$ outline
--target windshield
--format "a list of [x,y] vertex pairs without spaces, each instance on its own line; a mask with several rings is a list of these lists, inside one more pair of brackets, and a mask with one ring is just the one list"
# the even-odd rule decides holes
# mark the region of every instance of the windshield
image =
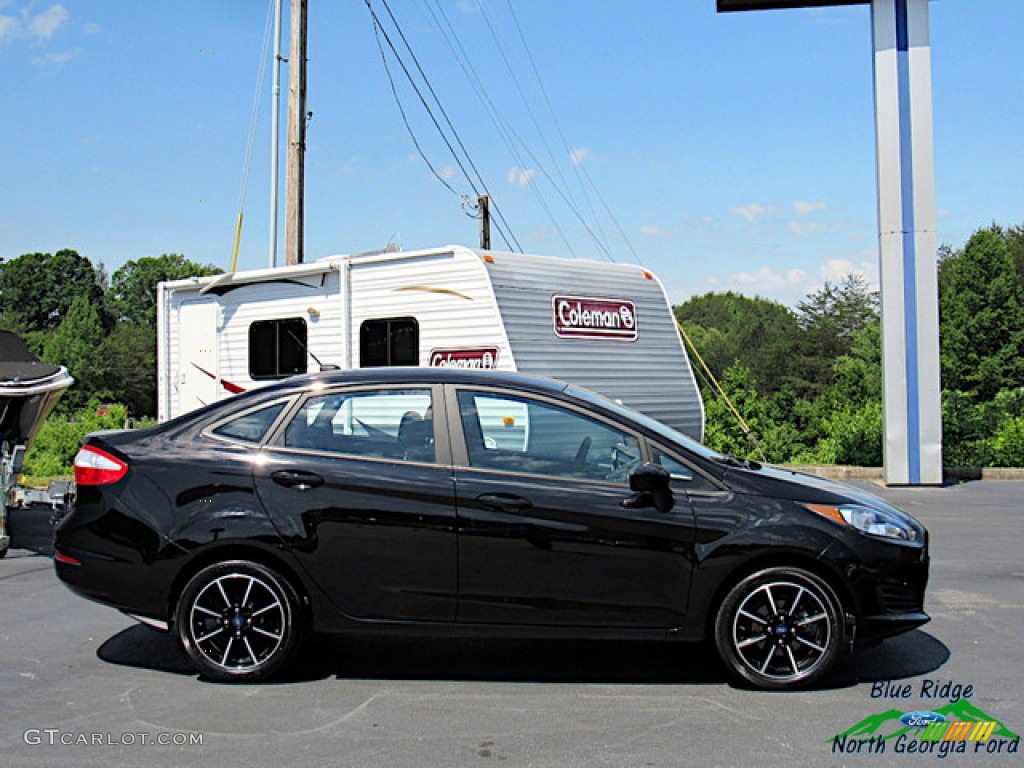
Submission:
[[635,422],[657,434],[667,440],[675,443],[695,454],[708,460],[723,460],[722,455],[699,442],[644,414],[585,389],[573,386],[568,386],[565,391],[571,395],[587,402],[601,406]]

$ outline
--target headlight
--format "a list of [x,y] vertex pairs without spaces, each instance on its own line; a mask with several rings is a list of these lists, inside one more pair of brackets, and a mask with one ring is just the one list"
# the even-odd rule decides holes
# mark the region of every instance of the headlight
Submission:
[[908,542],[917,542],[919,539],[917,530],[912,524],[907,516],[895,509],[889,510],[854,504],[838,506],[803,504],[804,507],[818,514],[841,524],[848,525],[872,536]]

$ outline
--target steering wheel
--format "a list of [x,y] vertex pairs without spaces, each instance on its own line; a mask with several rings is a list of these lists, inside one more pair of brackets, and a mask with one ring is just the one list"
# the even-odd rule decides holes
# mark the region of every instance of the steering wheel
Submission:
[[592,444],[592,439],[590,436],[586,436],[581,442],[576,453],[574,461],[574,468],[581,470],[586,466],[586,459]]

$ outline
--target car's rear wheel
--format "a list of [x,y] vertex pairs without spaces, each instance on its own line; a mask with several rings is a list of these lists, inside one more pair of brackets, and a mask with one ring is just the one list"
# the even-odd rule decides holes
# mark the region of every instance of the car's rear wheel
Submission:
[[176,626],[182,645],[201,674],[212,679],[224,681],[254,681],[269,677],[285,666],[296,650],[301,639],[301,623],[299,619],[299,601],[295,590],[286,578],[260,563],[240,560],[210,565],[195,574],[182,591],[176,613]]
[[757,687],[776,690],[806,685],[818,680],[827,673],[839,656],[842,640],[841,605],[833,590],[818,576],[799,568],[773,567],[750,574],[731,589],[720,605],[715,622],[715,640],[720,655],[733,675]]

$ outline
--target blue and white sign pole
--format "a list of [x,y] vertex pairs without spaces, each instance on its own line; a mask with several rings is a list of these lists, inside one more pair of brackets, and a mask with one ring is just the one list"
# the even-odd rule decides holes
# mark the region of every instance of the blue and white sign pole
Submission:
[[891,485],[938,485],[942,483],[942,432],[932,100],[928,0],[717,0],[718,11],[739,11],[871,3],[873,43],[881,294],[885,481]]
[[942,483],[942,430],[937,272],[937,250],[928,0],[872,0],[878,198],[882,307],[883,388],[885,480],[887,484],[928,485]]

